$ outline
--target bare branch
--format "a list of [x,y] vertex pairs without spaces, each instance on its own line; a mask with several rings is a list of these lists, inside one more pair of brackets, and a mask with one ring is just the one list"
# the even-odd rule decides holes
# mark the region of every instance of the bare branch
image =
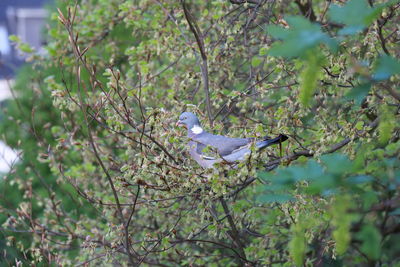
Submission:
[[180,0],[184,11],[185,17],[188,23],[191,30],[194,35],[201,54],[202,62],[200,66],[202,74],[203,86],[205,92],[207,111],[209,121],[211,126],[213,125],[213,119],[209,91],[209,85],[208,66],[207,57],[204,44],[203,36],[201,31],[196,22],[195,18],[191,14],[184,0]]

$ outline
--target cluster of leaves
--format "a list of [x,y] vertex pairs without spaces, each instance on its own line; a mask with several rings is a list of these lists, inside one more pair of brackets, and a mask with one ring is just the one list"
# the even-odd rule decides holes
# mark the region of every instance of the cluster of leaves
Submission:
[[[161,266],[189,265],[194,266],[270,266],[361,264],[393,264],[398,261],[399,217],[399,91],[399,71],[396,16],[400,7],[396,1],[374,3],[361,0],[351,0],[341,4],[334,1],[193,1],[189,4],[183,1],[64,0],[58,12],[53,12],[46,57],[35,56],[35,75],[23,82],[40,100],[32,101],[24,92],[18,99],[28,111],[18,113],[18,103],[11,104],[3,128],[18,129],[16,135],[6,134],[4,138],[16,147],[22,143],[23,161],[14,174],[6,176],[1,185],[4,193],[13,190],[21,192],[21,197],[10,205],[1,201],[0,208],[8,215],[0,218],[2,234],[8,238],[7,246],[21,251],[20,261],[37,265],[110,264]],[[284,155],[274,147],[235,168],[223,165],[214,170],[203,170],[187,156],[185,132],[173,126],[179,114],[186,109],[197,111],[206,129],[232,136],[261,136],[285,133],[291,138],[282,146]],[[29,243],[21,237],[21,233],[32,237]],[[303,16],[289,16],[300,11]]]
[[[390,246],[399,239],[397,233],[387,229],[397,229],[399,224],[398,189],[400,185],[400,163],[399,158],[400,144],[398,140],[398,92],[381,84],[400,72],[400,63],[390,54],[381,41],[384,52],[368,59],[350,54],[353,64],[350,84],[354,87],[343,96],[340,102],[352,101],[351,110],[359,111],[375,102],[365,97],[372,94],[371,88],[384,87],[392,96],[381,108],[377,108],[376,115],[372,118],[365,115],[372,122],[368,124],[360,120],[351,126],[358,132],[353,133],[353,137],[347,137],[331,149],[315,151],[305,150],[304,156],[313,156],[323,154],[319,159],[303,160],[301,155],[296,164],[286,167],[279,167],[276,172],[262,172],[258,175],[265,184],[260,187],[261,193],[258,199],[263,203],[296,201],[296,194],[333,199],[333,203],[324,212],[329,220],[318,226],[322,229],[332,228],[331,236],[335,243],[335,254],[350,262],[351,248],[360,252],[370,264],[381,259],[390,259],[399,248]],[[385,7],[393,5],[395,1],[369,6],[366,1],[352,0],[341,6],[333,5],[328,12],[331,22],[345,24],[338,30],[330,33],[334,38],[321,30],[321,26],[301,17],[288,17],[289,30],[274,25],[268,27],[268,33],[275,38],[283,40],[283,43],[276,43],[267,53],[272,56],[279,56],[289,59],[300,58],[303,65],[299,89],[299,102],[304,106],[309,106],[315,95],[323,93],[318,91],[318,85],[324,69],[331,75],[325,68],[327,55],[331,53],[337,57],[346,56],[348,43],[360,42],[359,38],[350,39],[366,29],[378,18],[385,19],[381,14]],[[296,265],[302,265],[312,240],[307,240],[305,231],[316,230],[316,224],[301,217],[292,227],[294,228],[291,243],[290,252]],[[330,153],[356,139],[350,155],[351,159],[346,154]],[[389,200],[395,202],[383,207],[378,204]],[[379,134],[374,133],[379,118]],[[325,44],[328,49],[321,52],[321,44]],[[382,23],[378,19],[377,26],[379,31]],[[398,80],[391,85],[398,86]],[[294,152],[293,158],[298,158]],[[386,210],[381,214],[382,208]]]

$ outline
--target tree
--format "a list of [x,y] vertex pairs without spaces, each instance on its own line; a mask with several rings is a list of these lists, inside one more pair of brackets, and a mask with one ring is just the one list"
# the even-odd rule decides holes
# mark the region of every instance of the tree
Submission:
[[[52,174],[44,181],[72,188],[68,201],[62,192],[56,191],[48,196],[33,194],[29,186],[20,186],[26,197],[10,214],[1,229],[12,237],[12,232],[28,231],[34,237],[26,259],[45,264],[83,265],[97,263],[131,265],[253,266],[334,265],[393,265],[398,261],[399,217],[399,76],[396,18],[400,5],[396,2],[352,0],[341,3],[314,1],[155,1],[72,1],[51,17],[60,22],[51,28],[47,56],[38,62],[44,72],[55,67],[57,75],[47,76],[42,91],[51,93],[55,110],[59,111],[62,123],[51,126],[51,137],[39,141],[40,161],[49,165]],[[202,170],[185,152],[185,132],[172,126],[184,109],[196,111],[208,129],[233,136],[261,136],[285,133],[291,138],[280,149],[271,147],[262,155],[255,154],[235,168],[221,164],[216,170]],[[43,213],[34,217],[32,210],[35,202],[43,203]],[[25,177],[14,177],[17,184],[27,185]]]

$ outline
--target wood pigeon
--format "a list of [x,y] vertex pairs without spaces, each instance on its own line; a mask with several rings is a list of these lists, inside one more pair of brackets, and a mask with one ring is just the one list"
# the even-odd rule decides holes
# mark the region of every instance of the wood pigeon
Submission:
[[[244,160],[246,156],[250,154],[251,150],[250,148],[253,143],[258,150],[265,148],[273,144],[278,144],[288,139],[288,137],[282,134],[277,137],[272,139],[266,138],[257,142],[254,138],[232,138],[224,136],[210,134],[203,129],[196,115],[191,112],[183,112],[180,116],[176,124],[178,126],[183,126],[187,128],[188,132],[188,136],[190,140],[188,144],[190,156],[204,168],[213,168],[215,163],[223,162],[231,164]],[[208,146],[217,151],[219,157],[211,157],[204,154],[204,149]]]

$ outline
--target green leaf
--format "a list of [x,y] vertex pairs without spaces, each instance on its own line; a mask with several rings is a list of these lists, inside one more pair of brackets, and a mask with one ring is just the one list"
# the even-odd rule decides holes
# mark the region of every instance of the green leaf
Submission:
[[[285,192],[285,190],[291,189],[295,186],[297,182],[304,180],[309,181],[310,183],[306,190],[307,191],[312,194],[320,193],[324,190],[332,187],[334,181],[332,176],[324,172],[322,165],[313,159],[308,160],[306,165],[295,165],[288,167],[279,167],[275,173],[271,172],[259,172],[257,176],[267,182],[267,185],[263,186],[264,191],[273,192],[272,202],[274,201],[273,198],[277,196],[274,194]],[[270,197],[266,197],[269,203],[271,202]]]
[[334,154],[329,154],[321,156],[321,160],[327,168],[327,172],[338,175],[341,175],[347,172],[351,172],[353,164],[347,156],[343,154],[339,153],[332,153]]
[[289,243],[289,251],[294,262],[296,266],[301,266],[303,265],[306,249],[306,244],[307,246],[305,235],[305,231],[301,225],[297,224],[292,227],[293,233],[293,234],[292,238]]
[[373,75],[373,79],[378,81],[385,80],[389,78],[393,75],[400,74],[400,63],[398,60],[387,55],[382,55],[378,60],[376,65],[375,68],[375,72]]
[[32,53],[34,50],[28,45],[30,44],[22,43],[19,45],[19,49],[23,52],[28,53]]
[[357,234],[357,238],[361,240],[362,241],[361,250],[366,255],[371,259],[375,260],[379,259],[381,252],[381,242],[382,238],[380,232],[372,225],[368,224],[368,225],[363,226],[362,230],[358,233]]
[[393,216],[397,216],[400,215],[400,208],[398,208],[396,209],[389,213],[389,214]]
[[344,35],[350,35],[355,34],[371,24],[379,15],[385,5],[376,5],[374,8],[370,7],[366,0],[349,0],[344,6],[334,5],[331,6],[328,13],[332,21],[345,24],[348,27],[345,27],[339,31],[339,34]]
[[333,52],[337,47],[337,43],[326,34],[322,32],[320,26],[317,24],[312,23],[308,20],[299,16],[286,17],[286,19],[291,27],[288,29],[282,28],[274,25],[267,27],[267,33],[276,39],[284,40],[282,43],[275,43],[269,51],[270,56],[280,56],[288,58],[291,58],[304,55],[305,52],[323,43],[327,45]]
[[278,39],[284,40],[285,39],[289,38],[291,33],[289,30],[290,29],[283,28],[276,25],[270,25],[272,26],[268,26],[267,29],[268,34],[270,34],[273,38]]
[[393,112],[394,111],[391,111],[389,106],[385,105],[381,105],[380,110],[380,119],[378,128],[379,132],[379,140],[382,144],[386,143],[391,139],[393,130],[395,129],[396,123],[396,118]]
[[346,181],[351,184],[358,184],[370,182],[374,180],[375,179],[371,176],[367,175],[360,175],[356,176],[348,177]]
[[310,180],[310,181],[317,180],[324,177],[325,175],[322,166],[316,160],[312,159],[310,160],[308,160],[307,164],[304,169],[304,174],[305,179]]
[[339,255],[343,255],[346,251],[351,238],[350,235],[350,231],[349,227],[345,226],[340,226],[335,230],[333,232],[333,238],[335,239],[336,243],[336,250],[338,254]]
[[370,208],[373,204],[377,203],[379,199],[378,198],[376,193],[372,191],[368,191],[362,195],[363,205],[363,209],[366,210],[370,209]]
[[335,229],[332,233],[333,238],[336,242],[336,250],[338,255],[342,255],[346,252],[350,242],[351,238],[350,228],[353,220],[353,215],[348,213],[348,209],[352,207],[353,202],[352,202],[350,197],[346,195],[338,196],[334,204],[331,208],[332,224],[335,228]]
[[362,130],[364,126],[364,122],[362,121],[358,121],[355,126],[355,129],[360,130]]
[[293,197],[287,194],[283,194],[263,193],[263,194],[257,197],[257,200],[262,203],[271,203],[275,202],[279,203],[283,203],[294,199]]
[[266,56],[268,52],[268,48],[264,47],[262,47],[261,49],[260,47],[259,54],[261,56]]
[[316,89],[318,80],[322,74],[321,69],[323,58],[317,54],[312,52],[308,52],[307,55],[306,61],[304,62],[305,66],[301,74],[299,99],[300,103],[304,106],[309,106],[311,100],[314,93]]
[[18,36],[14,35],[10,35],[9,38],[10,41],[18,43],[16,42],[20,42],[20,38]]
[[366,84],[362,84],[353,88],[345,95],[344,99],[347,100],[354,100],[357,105],[360,105],[363,100],[368,94],[370,90],[371,86],[371,83],[364,83]]
[[255,67],[259,66],[262,62],[262,59],[260,57],[254,56],[251,61],[251,65],[254,67]]

